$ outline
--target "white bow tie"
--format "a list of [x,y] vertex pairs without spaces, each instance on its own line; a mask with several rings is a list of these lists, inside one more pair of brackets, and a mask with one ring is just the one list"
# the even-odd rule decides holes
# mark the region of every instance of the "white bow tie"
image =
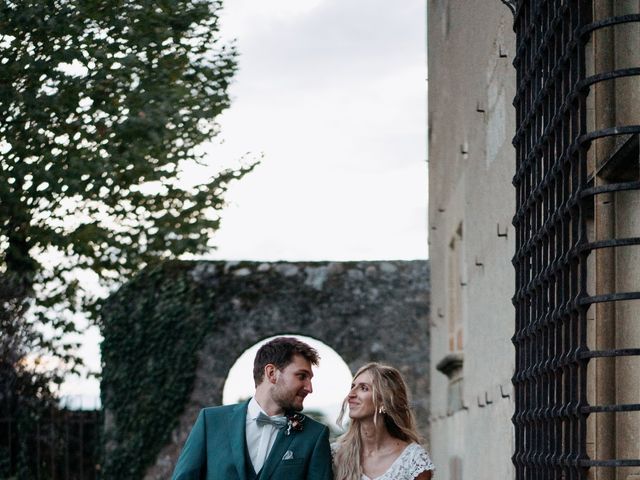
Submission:
[[287,425],[287,421],[286,417],[282,416],[274,417],[270,417],[266,415],[261,411],[256,419],[256,423],[260,426],[266,425],[268,424],[273,426],[279,429],[285,428]]

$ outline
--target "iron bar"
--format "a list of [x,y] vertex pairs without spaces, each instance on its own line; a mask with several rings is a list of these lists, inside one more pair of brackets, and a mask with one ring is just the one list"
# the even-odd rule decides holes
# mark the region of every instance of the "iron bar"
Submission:
[[[1,478],[14,478],[19,472],[28,472],[24,478],[42,479],[83,480],[97,480],[99,472],[96,467],[99,463],[100,427],[102,420],[101,411],[72,411],[64,409],[55,409],[44,414],[28,428],[15,428],[22,421],[11,414],[0,419],[0,428],[3,435],[1,439],[3,447],[8,454],[8,458],[3,459]],[[8,477],[2,473],[8,473]]]
[[[621,125],[601,123],[594,130],[587,123],[587,96],[602,83],[622,78],[640,76],[640,66],[615,69],[613,64],[604,71],[586,76],[587,46],[596,30],[632,22],[640,22],[640,14],[614,16],[593,20],[592,0],[520,0],[515,8],[516,55],[514,62],[517,80],[514,102],[517,123],[513,143],[516,150],[516,166],[513,180],[517,201],[513,223],[516,229],[516,251],[512,261],[516,272],[515,292],[512,300],[516,311],[515,330],[512,339],[516,349],[515,370],[512,380],[516,405],[512,420],[515,427],[515,450],[512,457],[518,480],[549,479],[586,479],[588,468],[595,467],[639,466],[640,459],[589,459],[586,448],[587,416],[595,414],[615,414],[640,410],[640,404],[612,404],[590,405],[587,399],[587,366],[590,359],[640,356],[640,348],[604,348],[590,350],[587,337],[587,312],[592,304],[605,305],[640,299],[640,292],[624,292],[602,289],[595,295],[588,293],[588,256],[604,251],[609,257],[614,248],[640,245],[640,237],[616,238],[615,230],[606,237],[589,239],[587,224],[592,219],[596,198],[600,195],[614,195],[618,192],[640,190],[639,181],[604,184],[594,181],[587,154],[592,145],[607,138],[640,134],[640,125]],[[603,308],[605,314],[614,310]]]
[[611,405],[601,405],[585,406],[580,409],[580,412],[586,414],[594,413],[613,412],[627,412],[640,411],[640,404],[613,404]]

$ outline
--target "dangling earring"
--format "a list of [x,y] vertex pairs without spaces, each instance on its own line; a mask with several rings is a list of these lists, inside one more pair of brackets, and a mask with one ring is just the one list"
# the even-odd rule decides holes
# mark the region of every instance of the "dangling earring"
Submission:
[[383,404],[383,406],[380,407],[378,411],[379,414],[386,414],[386,409]]

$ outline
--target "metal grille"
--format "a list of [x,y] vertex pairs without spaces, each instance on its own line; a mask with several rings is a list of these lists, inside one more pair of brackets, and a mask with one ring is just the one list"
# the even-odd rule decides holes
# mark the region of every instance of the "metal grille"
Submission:
[[11,416],[0,416],[0,479],[19,478],[28,478],[34,480],[94,480],[100,477],[99,464],[100,459],[102,414],[100,410],[84,411],[76,411],[52,409],[48,412],[40,412],[40,418],[17,419]]
[[515,99],[517,128],[514,140],[517,158],[514,180],[517,202],[514,224],[516,228],[516,251],[513,261],[516,271],[516,290],[513,300],[516,310],[516,327],[513,341],[516,351],[516,365],[513,380],[516,404],[514,418],[516,479],[585,479],[590,467],[640,466],[638,459],[590,459],[587,450],[587,417],[600,412],[624,412],[640,410],[640,404],[588,405],[588,364],[591,358],[640,355],[639,348],[589,350],[587,330],[587,313],[592,304],[640,299],[640,292],[614,292],[598,295],[588,294],[588,257],[594,250],[640,244],[640,238],[609,238],[596,241],[588,237],[587,224],[592,215],[595,197],[604,193],[640,189],[640,182],[596,184],[588,161],[589,147],[599,139],[639,133],[640,125],[613,126],[590,131],[587,122],[587,99],[590,89],[600,82],[640,74],[640,68],[628,68],[586,76],[586,46],[595,31],[623,23],[640,21],[640,15],[628,15],[593,21],[591,0],[520,0],[515,11],[517,93]]

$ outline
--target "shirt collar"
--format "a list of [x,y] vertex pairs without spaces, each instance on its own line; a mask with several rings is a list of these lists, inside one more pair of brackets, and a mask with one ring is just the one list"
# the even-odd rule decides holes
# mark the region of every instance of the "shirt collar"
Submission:
[[[247,423],[255,421],[258,416],[261,412],[268,416],[266,412],[262,409],[255,398],[256,397],[252,397],[248,404],[247,411],[246,421]],[[284,415],[275,415],[277,416],[272,416],[272,418],[284,417]]]
[[260,406],[254,397],[248,402],[247,413],[247,422],[255,421],[260,412],[267,414]]

